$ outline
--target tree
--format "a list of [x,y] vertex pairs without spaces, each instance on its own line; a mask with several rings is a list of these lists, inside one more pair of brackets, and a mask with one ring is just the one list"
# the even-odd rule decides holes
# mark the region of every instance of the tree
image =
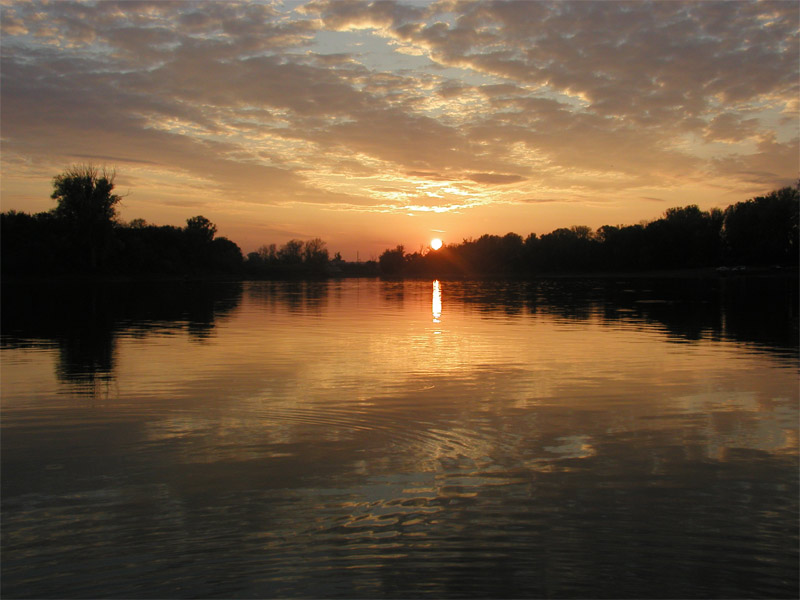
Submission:
[[259,259],[261,260],[263,264],[274,264],[277,260],[277,247],[275,243],[267,245],[265,244],[259,247],[256,253]]
[[729,206],[724,213],[723,237],[728,260],[735,263],[759,265],[780,264],[798,264],[798,244],[800,236],[800,191],[796,188],[787,187],[762,196]]
[[75,245],[92,270],[96,269],[103,252],[107,247],[111,237],[116,216],[116,206],[122,197],[113,193],[115,173],[89,165],[75,165],[54,177],[51,198],[58,202],[53,214],[71,228]]
[[379,263],[381,272],[386,275],[399,275],[405,262],[405,254],[403,245],[399,245],[393,250],[387,249],[379,256]]
[[146,220],[142,218],[135,218],[129,222],[128,227],[132,229],[143,229],[149,226]]
[[202,242],[211,243],[218,228],[210,220],[200,215],[187,219],[186,231],[192,238]]
[[535,265],[538,270],[545,271],[591,271],[597,267],[597,254],[596,250],[599,243],[595,238],[590,227],[584,226],[574,226],[570,228],[560,228],[542,236],[536,244]]
[[657,268],[678,268],[712,266],[718,262],[721,248],[720,231],[722,224],[722,212],[715,208],[708,212],[702,211],[696,204],[683,207],[675,207],[666,210],[663,217],[648,224],[645,228],[645,242],[643,252],[650,266]]
[[293,239],[285,243],[278,251],[277,255],[280,262],[286,265],[297,265],[302,263],[302,252],[304,244],[301,240]]
[[323,272],[327,266],[329,256],[328,251],[325,247],[327,243],[318,238],[306,241],[303,252],[304,258],[304,264],[313,272],[318,274]]
[[104,168],[101,172],[93,165],[77,165],[71,167],[64,172],[54,177],[53,182],[54,191],[50,197],[58,202],[55,212],[58,217],[77,225],[83,226],[99,224],[105,225],[110,224],[116,219],[116,205],[121,199],[120,195],[113,194],[115,173]]
[[208,267],[215,271],[222,273],[239,273],[243,264],[243,258],[242,253],[238,245],[225,237],[218,237],[211,242],[211,259]]
[[619,226],[604,225],[597,230],[595,234],[596,239],[600,246],[600,263],[604,269],[614,270],[618,269],[633,270],[645,267],[644,261],[645,255],[644,251],[645,243],[645,228],[641,225]]

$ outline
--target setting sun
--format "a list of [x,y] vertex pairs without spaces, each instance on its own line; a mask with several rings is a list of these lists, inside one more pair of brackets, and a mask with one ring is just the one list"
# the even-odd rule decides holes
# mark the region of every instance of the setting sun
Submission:
[[437,250],[441,248],[443,244],[441,239],[437,238],[433,238],[435,239],[432,239],[430,245],[433,250]]

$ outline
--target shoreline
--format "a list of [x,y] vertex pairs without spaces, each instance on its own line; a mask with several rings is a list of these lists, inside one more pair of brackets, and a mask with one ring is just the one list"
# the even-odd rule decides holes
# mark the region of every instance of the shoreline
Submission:
[[800,267],[725,267],[636,271],[558,272],[530,274],[509,274],[489,276],[445,273],[428,275],[386,276],[378,274],[336,274],[316,276],[301,275],[270,278],[262,277],[233,276],[218,274],[191,276],[150,275],[135,276],[87,275],[83,274],[55,276],[17,277],[0,277],[0,285],[27,284],[70,284],[85,283],[89,284],[144,283],[238,283],[248,281],[321,281],[347,279],[416,280],[425,279],[437,279],[461,281],[526,281],[562,279],[728,279],[748,277],[793,278],[800,278]]

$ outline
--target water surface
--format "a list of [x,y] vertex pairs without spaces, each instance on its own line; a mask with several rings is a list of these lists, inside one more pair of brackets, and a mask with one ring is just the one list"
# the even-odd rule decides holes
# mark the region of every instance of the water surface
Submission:
[[3,597],[794,597],[798,594],[798,414],[797,281],[792,279],[479,282],[355,280],[287,283],[110,285],[91,287],[4,286],[2,324],[2,593]]

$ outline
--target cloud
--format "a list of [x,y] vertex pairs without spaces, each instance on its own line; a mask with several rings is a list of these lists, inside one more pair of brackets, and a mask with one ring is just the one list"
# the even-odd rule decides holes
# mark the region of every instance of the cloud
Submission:
[[425,13],[425,8],[412,4],[406,4],[390,1],[380,1],[365,3],[358,0],[315,0],[304,5],[300,10],[306,14],[318,15],[327,29],[340,30],[371,28],[386,28],[395,27],[409,21],[414,21],[423,17]]
[[714,176],[741,181],[750,186],[755,194],[762,188],[791,186],[797,183],[800,166],[798,162],[798,147],[800,143],[800,139],[796,138],[784,143],[777,142],[774,136],[767,136],[757,143],[757,151],[747,154],[737,154],[712,160],[711,169]]
[[[61,165],[74,158],[91,157],[177,174],[206,186],[203,202],[217,194],[233,201],[278,205],[293,203],[374,211],[463,207],[544,198],[654,194],[653,189],[709,180],[734,190],[737,185],[773,185],[797,177],[798,9],[796,3],[462,2],[431,3],[314,1],[300,6],[218,2],[12,3],[2,8],[2,147],[7,179],[25,159]],[[387,188],[406,200],[387,202]]]
[[540,198],[524,198],[518,201],[527,204],[549,204],[554,203],[575,202],[579,199],[558,198],[550,197],[544,197]]
[[522,182],[526,180],[526,178],[521,176],[512,174],[490,173],[471,173],[468,177],[471,181],[492,185],[503,185]]
[[742,116],[728,112],[716,114],[708,124],[705,130],[705,139],[709,141],[738,142],[752,137],[758,134],[759,126],[757,118],[743,118]]

